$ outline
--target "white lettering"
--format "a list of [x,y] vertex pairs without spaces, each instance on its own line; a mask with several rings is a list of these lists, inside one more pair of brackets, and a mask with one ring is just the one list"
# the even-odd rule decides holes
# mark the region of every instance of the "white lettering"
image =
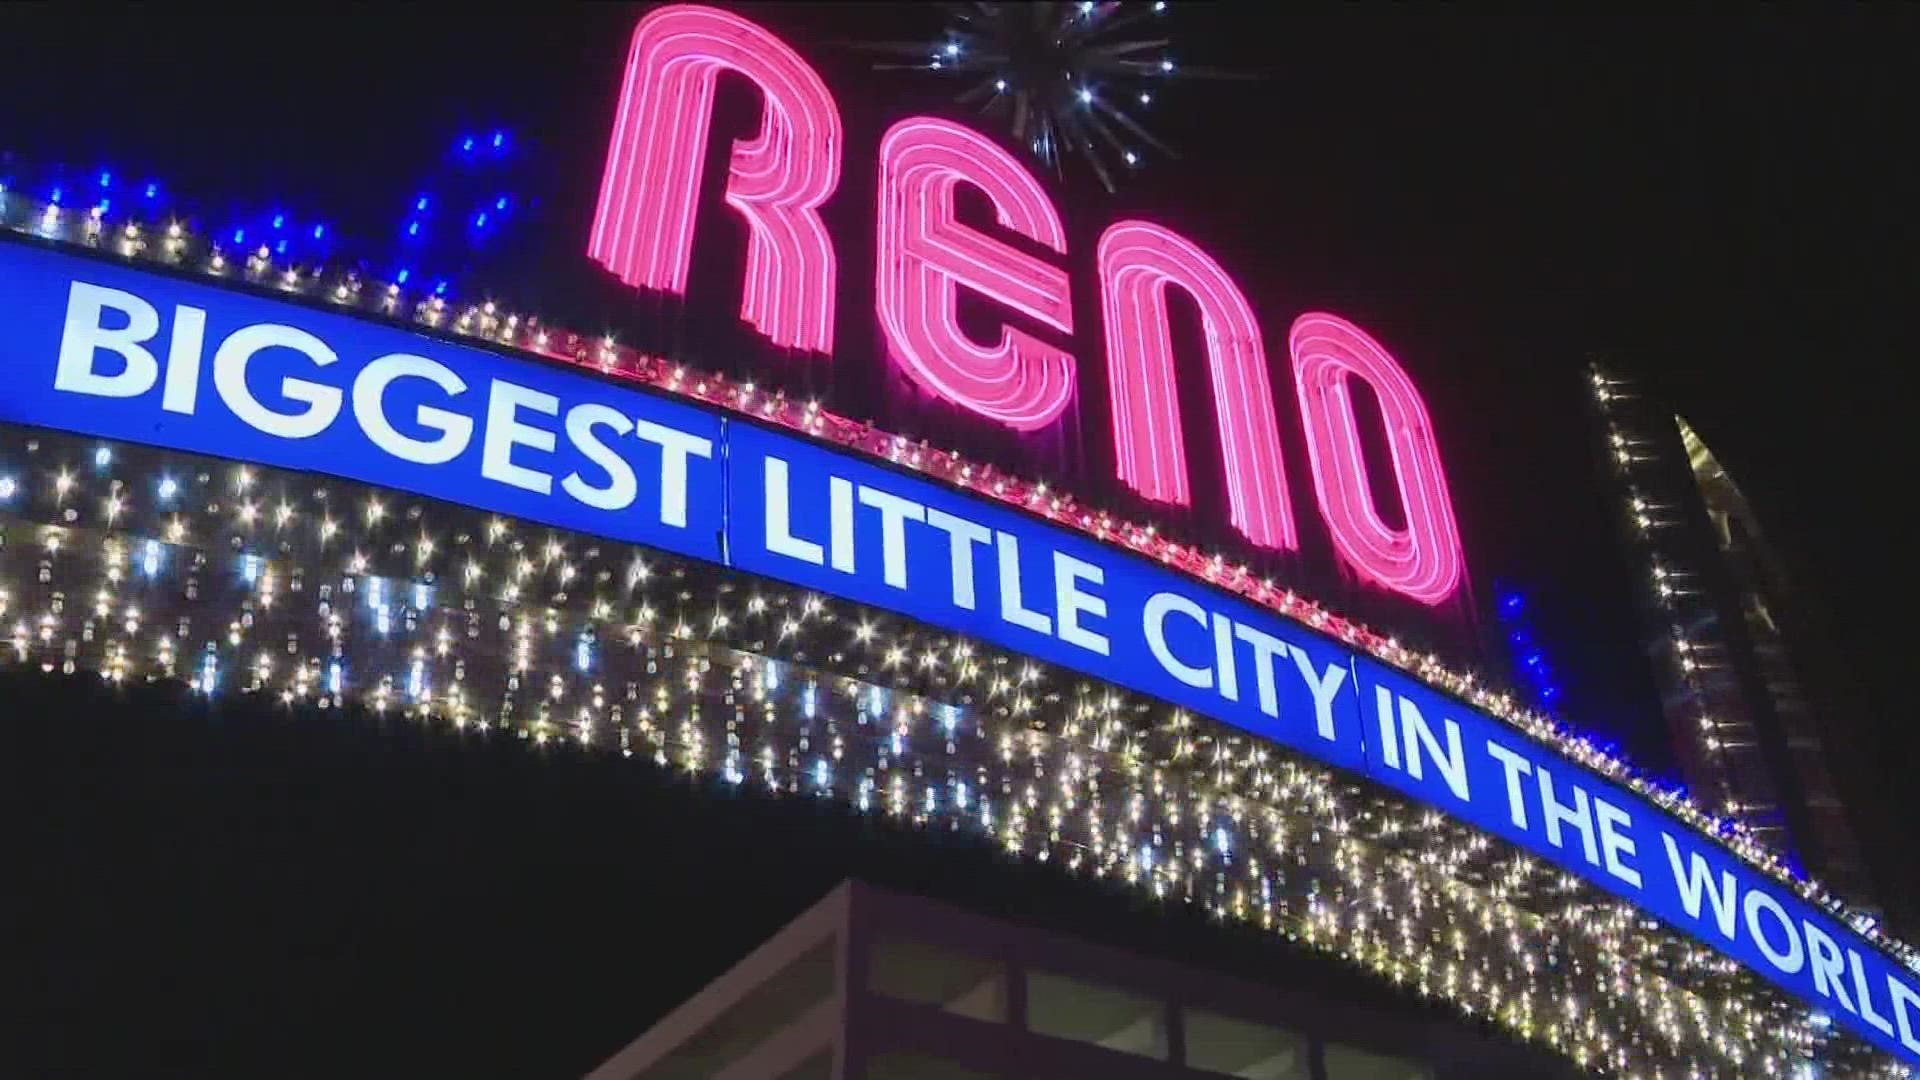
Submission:
[[974,546],[992,540],[992,531],[974,522],[953,516],[936,509],[927,508],[925,520],[927,524],[948,533],[951,565],[952,596],[956,606],[970,610],[976,607],[974,579]]
[[1289,653],[1286,644],[1271,635],[1247,625],[1235,622],[1235,635],[1252,647],[1259,706],[1266,716],[1277,718],[1279,714],[1278,698],[1274,668],[1274,660]]
[[607,511],[619,511],[631,506],[637,497],[638,485],[633,468],[621,455],[604,444],[595,433],[596,426],[610,428],[616,436],[627,436],[632,430],[632,425],[626,417],[611,407],[592,403],[577,405],[568,411],[565,420],[565,429],[569,440],[581,453],[608,474],[608,484],[604,487],[595,487],[586,483],[577,470],[560,480],[563,490],[573,498],[588,506]]
[[884,581],[891,587],[905,590],[908,586],[905,532],[906,520],[925,521],[925,507],[920,503],[883,491],[862,485],[858,492],[861,504],[878,509],[881,513],[883,568]]
[[633,433],[635,437],[658,446],[663,454],[660,481],[660,514],[663,524],[682,529],[687,524],[688,457],[712,458],[713,446],[712,440],[635,417],[633,423]]
[[998,575],[1002,618],[1011,623],[1045,634],[1052,634],[1052,621],[1046,615],[1026,609],[1022,603],[1018,541],[1014,536],[1005,532],[997,532]]
[[1735,932],[1737,889],[1732,872],[1720,870],[1720,887],[1716,889],[1708,862],[1698,851],[1688,850],[1688,866],[1683,870],[1677,845],[1671,835],[1663,831],[1662,838],[1683,904],[1689,916],[1697,920],[1700,916],[1703,893],[1713,908],[1717,927],[1722,935],[1731,942]]
[[1531,773],[1532,765],[1518,754],[1495,742],[1489,741],[1486,745],[1487,753],[1501,763],[1504,775],[1509,807],[1510,820],[1515,827],[1524,830],[1528,827],[1521,777]]
[[267,348],[286,348],[302,353],[318,367],[330,366],[339,358],[326,344],[303,330],[279,324],[257,324],[235,331],[220,344],[213,358],[214,387],[233,414],[257,430],[282,438],[295,439],[313,437],[326,429],[338,415],[343,394],[334,387],[289,377],[282,380],[281,396],[309,407],[298,412],[282,413],[267,409],[252,393],[245,380],[250,359]]
[[[467,448],[473,429],[472,419],[434,407],[420,406],[416,413],[419,424],[443,433],[435,440],[420,440],[403,435],[393,427],[385,415],[384,395],[388,385],[402,377],[426,378],[451,397],[467,390],[466,383],[442,364],[416,355],[393,354],[371,361],[355,379],[352,390],[353,411],[361,427],[375,445],[401,459],[421,464],[438,465],[454,459]],[[174,367],[168,367],[169,394],[172,390]]]
[[206,322],[206,311],[181,304],[175,308],[174,326],[170,344],[162,400],[162,410],[189,415],[194,413],[197,401],[197,393]]
[[1821,929],[1810,922],[1801,920],[1810,958],[1814,984],[1817,992],[1835,1000],[1849,1012],[1857,1012],[1843,984],[1845,976],[1845,960],[1834,940]]
[[820,565],[825,563],[825,551],[820,544],[793,536],[791,532],[789,479],[789,465],[784,459],[768,456],[764,461],[764,474],[766,494],[765,521],[765,541],[768,552]]
[[854,518],[854,486],[850,480],[832,475],[829,479],[829,543],[832,568],[841,572],[851,574],[856,571],[856,542]]
[[1550,772],[1543,766],[1537,766],[1535,772],[1542,800],[1543,817],[1548,841],[1556,847],[1563,846],[1562,825],[1569,825],[1579,830],[1585,857],[1590,864],[1598,864],[1599,860],[1588,795],[1585,790],[1576,785],[1572,785],[1573,801],[1571,806],[1556,801]]
[[1642,878],[1638,869],[1628,864],[1624,859],[1636,855],[1636,841],[1619,830],[1631,827],[1631,818],[1623,809],[1595,795],[1594,801],[1595,815],[1599,824],[1600,843],[1606,871],[1636,887],[1642,886]]
[[1400,697],[1400,711],[1408,773],[1416,779],[1424,779],[1423,754],[1439,768],[1450,790],[1456,798],[1467,801],[1470,797],[1458,722],[1442,717],[1447,743],[1444,754],[1438,739],[1422,714],[1409,698]]
[[1170,592],[1158,592],[1148,600],[1143,609],[1144,631],[1150,652],[1168,673],[1185,684],[1197,688],[1211,688],[1213,675],[1209,668],[1189,665],[1173,655],[1167,643],[1165,633],[1165,621],[1168,614],[1176,612],[1189,618],[1204,628],[1207,624],[1207,613],[1197,604],[1178,594]]
[[517,422],[516,412],[522,408],[550,416],[557,415],[559,404],[557,397],[497,379],[492,386],[483,441],[482,474],[486,478],[546,495],[551,491],[552,477],[546,473],[516,465],[511,460],[513,446],[520,445],[551,453],[556,447],[556,433]]
[[[1856,995],[1858,1015],[1884,1033],[1892,1035],[1894,1031],[1893,1025],[1886,1017],[1875,1010],[1871,998],[1871,993],[1866,980],[1860,952],[1848,948],[1847,953],[1852,971]],[[1796,961],[1787,971],[1798,971],[1798,943],[1796,939]],[[1751,897],[1759,894],[1749,893],[1749,908],[1751,908]],[[1773,961],[1773,956],[1769,951],[1768,958]],[[1766,951],[1764,940],[1761,948]],[[1783,911],[1780,917],[1785,918]]]
[[[160,316],[154,307],[133,294],[74,280],[71,287],[57,363],[54,386],[57,390],[103,397],[134,397],[149,391],[158,379],[158,364],[152,353],[140,345],[158,333]],[[103,375],[94,369],[95,356],[102,349],[119,354],[125,368],[116,375]],[[101,325],[101,313],[108,308],[127,314],[128,326],[112,331]]]
[[[1744,899],[1743,908],[1746,925],[1759,950],[1774,967],[1786,974],[1798,972],[1804,964],[1805,954],[1797,930],[1782,907],[1773,897],[1758,889],[1749,889]],[[1786,934],[1790,950],[1784,953],[1777,951],[1759,924],[1758,915],[1763,909],[1771,914]]]
[[1900,981],[1893,972],[1889,972],[1886,979],[1894,1007],[1894,1014],[1898,1027],[1899,1037],[1904,1047],[1920,1055],[1920,1038],[1917,1038],[1909,1010],[1920,1009],[1920,995]]
[[1313,663],[1304,650],[1296,648],[1290,650],[1298,671],[1313,697],[1316,714],[1317,733],[1325,740],[1334,741],[1336,737],[1332,704],[1348,674],[1348,668],[1338,663],[1329,663],[1323,671],[1316,674]]
[[1233,647],[1232,620],[1215,611],[1211,617],[1215,651],[1215,669],[1217,673],[1219,693],[1229,701],[1239,701],[1239,690],[1237,676],[1237,665]]
[[1108,611],[1104,597],[1080,590],[1079,583],[1084,581],[1096,586],[1104,585],[1104,573],[1101,567],[1055,551],[1054,557],[1056,616],[1058,623],[1058,636],[1064,641],[1104,656],[1110,653],[1109,641],[1103,634],[1083,627],[1080,621],[1082,614],[1104,619]]
[[1401,768],[1400,743],[1394,720],[1394,696],[1386,687],[1375,685],[1375,714],[1380,733],[1379,746],[1385,766],[1396,770]]

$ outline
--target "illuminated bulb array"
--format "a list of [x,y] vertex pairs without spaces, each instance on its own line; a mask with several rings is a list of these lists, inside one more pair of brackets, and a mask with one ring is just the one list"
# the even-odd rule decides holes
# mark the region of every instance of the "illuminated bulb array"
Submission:
[[[425,295],[414,303],[398,282],[364,288],[357,272],[279,265],[265,247],[247,255],[240,276],[254,286],[327,300],[345,283],[349,296],[338,304],[436,329],[462,340],[585,366],[718,407],[741,411],[855,449],[1046,517],[1055,523],[1160,562],[1315,629],[1463,700],[1651,800],[1816,905],[1865,928],[1864,936],[1919,971],[1920,952],[1892,938],[1818,883],[1796,878],[1779,854],[1739,820],[1706,810],[1679,791],[1662,786],[1585,736],[1568,732],[1552,718],[1521,706],[1513,697],[1394,639],[1333,613],[1224,558],[1166,536],[1157,526],[1126,521],[1035,483],[837,414],[812,401],[802,401],[624,347],[603,336],[589,336],[545,326],[540,319],[491,310],[488,304],[456,306],[440,295]],[[101,250],[103,220],[87,216],[88,227],[63,219],[58,205],[16,196],[0,203],[0,227]],[[210,277],[233,277],[234,263],[212,242],[172,222],[164,230],[180,243],[144,247],[127,258],[178,267],[197,267]],[[156,527],[155,534],[177,544],[185,526],[176,521]],[[1635,449],[1619,434],[1616,452],[1630,461]],[[1605,385],[1596,385],[1596,394],[1613,394]]]
[[[68,435],[0,427],[0,463],[22,482],[0,514],[0,646],[9,663],[123,683],[173,678],[203,693],[262,695],[300,711],[352,707],[539,745],[567,742],[737,786],[843,802],[909,829],[971,832],[1012,853],[1084,878],[1123,881],[1158,899],[1273,931],[1609,1075],[1786,1076],[1806,1061],[1845,1075],[1899,1075],[1898,1067],[1722,957],[1533,857],[1375,786],[1179,709],[977,642],[688,560],[356,484],[115,443],[97,468],[99,444]],[[236,512],[246,504],[288,508],[287,520]]]

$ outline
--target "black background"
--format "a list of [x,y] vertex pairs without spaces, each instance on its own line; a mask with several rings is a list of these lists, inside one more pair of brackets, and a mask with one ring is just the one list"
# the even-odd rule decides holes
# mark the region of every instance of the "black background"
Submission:
[[[1740,482],[1812,603],[1808,619],[1850,673],[1831,723],[1839,773],[1890,897],[1920,892],[1904,837],[1904,789],[1917,748],[1901,686],[1908,665],[1907,369],[1915,344],[1907,302],[1916,281],[1915,20],[1882,9],[1804,18],[1531,19],[1423,12],[1262,18],[1249,6],[1174,5],[1167,24],[1180,60],[1251,72],[1257,82],[1171,82],[1148,120],[1183,156],[1149,163],[1113,197],[1080,179],[1059,194],[1079,253],[1107,220],[1147,216],[1195,238],[1236,274],[1261,316],[1272,356],[1294,314],[1320,308],[1352,317],[1392,349],[1425,393],[1441,440],[1480,600],[1494,575],[1528,589],[1575,718],[1659,769],[1669,765],[1613,535],[1615,508],[1596,485],[1579,368],[1590,351],[1618,352],[1674,401]],[[633,301],[583,269],[584,236],[633,10],[609,5],[512,16],[434,7],[276,15],[14,7],[0,14],[0,145],[27,162],[158,175],[211,225],[275,206],[332,223],[342,251],[389,270],[403,213],[424,180],[478,199],[493,179],[463,179],[446,152],[457,134],[503,127],[513,134],[516,226],[480,249],[437,252],[439,272],[585,328],[630,326]],[[195,952],[207,969],[292,941],[274,911],[306,894],[270,885],[300,871],[309,845],[366,845],[371,851],[350,925],[371,922],[363,945],[319,937],[354,979],[387,981],[408,966],[416,994],[381,988],[380,1009],[415,996],[444,1043],[452,1016],[501,1025],[556,990],[446,975],[387,951],[410,931],[382,920],[383,875],[411,849],[409,814],[453,796],[425,781],[410,808],[355,805],[353,770],[387,768],[376,753],[272,799],[319,823],[278,832],[269,852],[206,839],[191,860],[109,865],[127,850],[56,820],[43,836],[70,859],[28,895],[62,911],[76,977],[58,1002],[119,1014],[145,995],[98,989],[119,966],[87,940],[131,904],[195,906],[208,893],[232,900]],[[458,796],[531,832],[566,821],[597,831],[606,872],[634,884],[661,835],[707,836],[723,875],[671,887],[726,896],[726,907],[673,932],[620,889],[560,874],[526,910],[506,910],[475,950],[522,950],[556,925],[598,911],[627,934],[710,936],[714,948],[673,966],[632,1003],[631,1032],[784,919],[806,888],[753,889],[754,841],[720,821],[652,820],[631,803],[596,807],[538,769],[518,769]],[[838,40],[939,37],[933,8],[794,4],[753,11],[821,68],[847,116],[846,181],[827,213],[849,274],[842,311],[864,307],[873,143],[887,119],[938,108],[956,87],[923,73],[876,75]],[[345,1011],[319,1029],[300,1026],[320,960],[307,957],[229,1001],[204,974],[176,989],[141,982],[208,1030],[327,1031],[343,1047],[371,1053]],[[482,827],[455,846],[433,842],[449,887],[485,907],[491,873],[538,877],[534,845],[496,846]],[[1332,606],[1442,641],[1473,632],[1471,611],[1438,626],[1345,589],[1325,561],[1303,571]],[[1072,482],[1104,471],[1098,403],[1078,421],[1089,452],[1058,444],[1037,459]],[[1002,457],[1030,451],[910,410],[895,425]],[[1275,380],[1310,561],[1318,540],[1286,383]],[[566,981],[599,963],[578,937],[558,939],[543,979]],[[585,1065],[555,1027],[536,1070]],[[0,703],[15,725],[73,723],[69,713],[25,712],[19,698]],[[174,788],[105,804],[129,815],[164,809]],[[156,845],[205,823],[142,824]],[[830,862],[863,858],[854,843],[823,845]],[[203,802],[206,822],[236,813],[243,802]],[[787,368],[796,384],[822,377],[818,363]],[[755,828],[807,830],[774,817]]]

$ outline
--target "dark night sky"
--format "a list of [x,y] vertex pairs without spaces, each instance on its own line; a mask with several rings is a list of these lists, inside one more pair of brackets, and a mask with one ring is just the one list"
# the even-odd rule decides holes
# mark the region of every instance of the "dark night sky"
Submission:
[[[1295,312],[1320,307],[1352,317],[1389,345],[1425,391],[1439,430],[1478,587],[1508,577],[1534,590],[1579,718],[1659,763],[1608,516],[1588,461],[1577,369],[1589,351],[1616,351],[1657,381],[1741,482],[1849,669],[1839,769],[1869,843],[1888,856],[1901,841],[1897,797],[1920,750],[1895,682],[1909,655],[1899,473],[1908,465],[1903,371],[1916,349],[1907,296],[1916,282],[1920,21],[1851,8],[1825,19],[1534,20],[1402,12],[1261,19],[1250,5],[1174,5],[1172,35],[1181,60],[1259,73],[1259,81],[1169,86],[1153,124],[1183,151],[1179,162],[1156,161],[1116,197],[1076,187],[1068,213],[1093,225],[1127,214],[1159,219],[1197,239],[1237,273],[1266,324],[1270,356]],[[633,9],[604,5],[539,15],[481,15],[438,8],[353,8],[335,16],[99,11],[86,20],[48,6],[0,13],[0,145],[27,160],[154,174],[209,207],[272,199],[349,237],[391,237],[403,208],[458,132],[504,126],[530,150],[521,172],[538,236],[513,239],[539,265],[584,263],[579,201],[591,200]],[[920,74],[879,77],[825,43],[844,38],[935,36],[939,13],[908,7],[783,5],[757,14],[818,64],[849,112],[848,176],[867,172],[880,119],[940,106],[942,85]],[[561,306],[534,281],[483,278]],[[1897,890],[1920,894],[1920,877],[1898,858]],[[388,259],[391,242],[370,240],[353,250]],[[840,233],[869,229],[863,201]]]

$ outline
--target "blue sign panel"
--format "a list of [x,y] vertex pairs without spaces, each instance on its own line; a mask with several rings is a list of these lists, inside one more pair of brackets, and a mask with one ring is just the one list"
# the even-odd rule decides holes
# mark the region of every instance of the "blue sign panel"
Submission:
[[587,373],[440,341],[410,331],[30,247],[0,243],[0,360],[8,374],[0,419],[352,478],[693,556],[900,613],[1149,694],[1371,778],[1551,861],[1729,956],[1904,1060],[1920,1064],[1920,980],[1855,933],[1659,807],[1489,716],[1304,627],[1147,560],[999,504],[821,444],[622,387]]
[[336,475],[718,561],[721,553],[721,418],[547,363],[509,358],[358,319],[8,243],[0,246],[0,362],[7,374],[0,419]]

